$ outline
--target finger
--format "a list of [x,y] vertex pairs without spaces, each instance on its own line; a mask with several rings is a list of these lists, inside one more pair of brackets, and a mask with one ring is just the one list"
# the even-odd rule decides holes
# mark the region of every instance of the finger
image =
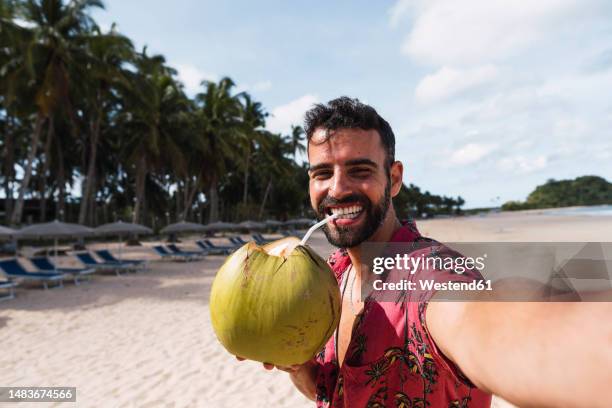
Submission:
[[296,370],[295,368],[291,367],[276,366],[277,369],[283,371],[290,373],[295,372]]

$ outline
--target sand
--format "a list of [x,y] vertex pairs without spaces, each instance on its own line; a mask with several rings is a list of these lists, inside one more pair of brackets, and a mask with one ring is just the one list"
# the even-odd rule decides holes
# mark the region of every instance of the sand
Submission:
[[[150,271],[120,275],[96,274],[91,282],[76,286],[68,281],[63,289],[45,291],[38,288],[19,289],[16,299],[0,302],[0,331],[2,338],[0,356],[0,386],[77,386],[77,404],[23,403],[19,406],[140,407],[310,407],[315,406],[295,390],[284,372],[264,370],[259,363],[235,361],[217,342],[211,327],[207,303],[211,282],[224,257],[212,256],[202,261],[187,263],[152,261]],[[583,241],[612,241],[612,217],[556,217],[531,212],[418,222],[423,233],[443,241],[497,241],[527,240]],[[125,257],[157,259],[146,243],[145,247],[125,248]],[[318,232],[311,243],[324,257],[332,249]],[[62,258],[62,265],[74,264],[70,258]],[[509,406],[496,399],[496,407]],[[185,240],[184,245],[190,247],[191,241]]]

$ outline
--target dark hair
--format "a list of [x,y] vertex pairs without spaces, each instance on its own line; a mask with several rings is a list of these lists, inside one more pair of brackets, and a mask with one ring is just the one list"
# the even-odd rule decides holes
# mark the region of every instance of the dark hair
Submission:
[[330,130],[347,129],[356,128],[364,130],[375,130],[379,133],[382,144],[386,151],[386,162],[387,171],[395,159],[395,136],[388,122],[379,115],[373,107],[362,103],[356,99],[343,96],[327,102],[327,104],[317,104],[306,112],[304,127],[308,142],[317,128],[322,128]]

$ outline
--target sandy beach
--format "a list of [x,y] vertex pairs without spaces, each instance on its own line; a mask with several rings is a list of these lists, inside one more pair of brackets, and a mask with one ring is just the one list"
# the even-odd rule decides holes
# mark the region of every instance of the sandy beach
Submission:
[[[151,258],[150,271],[125,274],[119,277],[109,274],[96,274],[90,282],[77,286],[67,281],[63,289],[45,291],[39,288],[18,289],[16,298],[0,303],[0,330],[2,338],[0,386],[73,386],[77,388],[77,406],[82,407],[311,407],[315,406],[295,390],[284,372],[264,370],[259,363],[235,361],[217,341],[211,327],[208,306],[209,290],[216,271],[223,261],[222,256],[210,256],[201,261],[188,263],[159,261],[150,249],[151,241],[142,246],[123,249],[125,258]],[[422,221],[417,224],[424,235],[445,241],[612,241],[612,216],[553,216],[539,211]],[[323,235],[317,232],[310,243],[324,258],[331,250]],[[109,247],[116,251],[116,244],[97,244],[89,247]],[[51,404],[24,404],[19,406],[55,406]],[[61,264],[68,265],[75,262],[63,257]],[[186,237],[181,245],[194,248]],[[508,406],[496,399],[495,406]]]

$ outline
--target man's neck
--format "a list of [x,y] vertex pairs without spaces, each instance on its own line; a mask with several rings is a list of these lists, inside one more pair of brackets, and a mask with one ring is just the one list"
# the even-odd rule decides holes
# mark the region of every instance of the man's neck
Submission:
[[364,244],[376,242],[389,242],[394,234],[401,226],[401,224],[396,215],[392,207],[388,211],[383,223],[373,235],[366,241],[358,246],[352,248],[348,248],[348,253],[357,278],[361,279],[362,275],[361,267],[362,253],[362,245]]

